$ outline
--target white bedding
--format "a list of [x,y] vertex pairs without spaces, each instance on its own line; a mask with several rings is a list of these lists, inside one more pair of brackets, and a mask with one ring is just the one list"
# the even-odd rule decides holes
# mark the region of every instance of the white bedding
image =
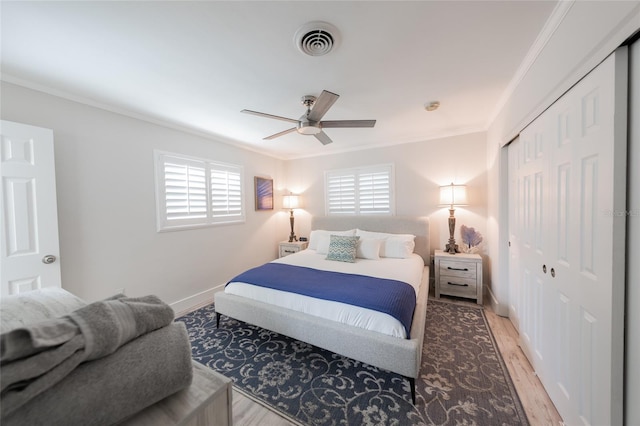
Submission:
[[[388,314],[338,302],[324,300],[298,294],[275,290],[240,282],[231,282],[225,288],[225,293],[237,295],[323,318],[336,321],[393,336],[403,338],[407,337],[404,328],[400,322]],[[279,263],[345,273],[365,275],[379,278],[392,279],[405,282],[411,285],[417,293],[422,280],[424,261],[420,256],[415,253],[408,259],[384,258],[377,260],[357,259],[355,263],[338,262],[326,260],[324,254],[317,254],[316,250],[308,249],[273,261]]]

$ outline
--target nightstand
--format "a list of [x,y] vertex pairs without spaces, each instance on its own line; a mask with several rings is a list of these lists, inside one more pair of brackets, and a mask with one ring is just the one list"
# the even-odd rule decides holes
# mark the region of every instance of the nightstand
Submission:
[[477,304],[482,305],[483,301],[482,270],[482,259],[480,255],[474,254],[457,253],[453,255],[441,250],[435,250],[434,260],[435,278],[435,297],[440,299],[440,295],[448,295],[467,298],[476,299]]
[[299,242],[293,241],[295,242],[282,241],[284,242],[279,243],[279,256],[280,258],[306,249],[308,246],[308,242]]

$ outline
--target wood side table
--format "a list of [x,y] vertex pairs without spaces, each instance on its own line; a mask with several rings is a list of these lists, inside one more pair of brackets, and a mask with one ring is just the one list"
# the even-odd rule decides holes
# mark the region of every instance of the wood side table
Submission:
[[483,301],[482,266],[482,259],[480,255],[474,254],[457,253],[453,255],[441,250],[435,250],[434,260],[435,274],[435,297],[440,299],[440,295],[447,295],[475,299],[478,304],[482,305]]

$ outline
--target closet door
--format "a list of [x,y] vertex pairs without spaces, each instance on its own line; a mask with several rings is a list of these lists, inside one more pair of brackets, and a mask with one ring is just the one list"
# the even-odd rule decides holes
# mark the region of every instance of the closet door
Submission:
[[550,226],[548,217],[545,216],[548,195],[549,131],[548,120],[543,117],[530,124],[520,135],[519,140],[513,148],[517,152],[518,174],[516,180],[517,220],[517,239],[511,250],[519,253],[519,268],[514,275],[519,286],[520,326],[521,347],[536,369],[538,374],[544,376],[547,365],[546,361],[548,342],[547,322],[548,303],[545,293],[546,264],[548,256],[545,230]]
[[513,272],[521,281],[520,330],[522,346],[566,424],[622,424],[624,275],[624,215],[616,214],[625,210],[626,140],[626,50],[620,50],[597,67],[525,129],[520,134],[524,161],[534,155],[528,166],[508,165],[518,169],[516,180],[523,194],[515,200],[522,212],[522,229],[518,237],[520,258]]

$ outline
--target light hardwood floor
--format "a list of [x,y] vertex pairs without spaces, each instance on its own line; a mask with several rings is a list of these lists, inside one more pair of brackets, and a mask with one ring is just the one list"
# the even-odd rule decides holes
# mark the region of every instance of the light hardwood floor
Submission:
[[[496,341],[523,405],[531,426],[546,425],[562,425],[562,420],[518,344],[518,334],[514,327],[509,319],[496,315],[489,306],[485,305],[486,316]],[[245,426],[289,426],[295,425],[274,412],[246,397],[234,389],[233,396],[233,413],[234,425]]]

